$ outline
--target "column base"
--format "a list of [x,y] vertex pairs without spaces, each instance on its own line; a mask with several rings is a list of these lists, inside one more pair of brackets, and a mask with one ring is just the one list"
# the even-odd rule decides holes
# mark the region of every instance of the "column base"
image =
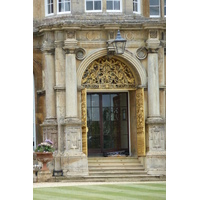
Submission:
[[88,175],[88,161],[87,157],[82,151],[82,123],[80,119],[76,118],[65,118],[63,125],[64,125],[64,151],[61,157],[61,167],[63,171],[63,175],[69,177],[83,177]]
[[70,151],[72,152],[65,152],[61,158],[61,164],[63,171],[63,175],[67,177],[83,177],[88,175],[88,161],[87,157],[84,153],[80,152],[76,152]]
[[154,175],[166,175],[166,151],[162,151],[154,152],[152,151],[147,153],[146,157],[147,161],[146,159],[147,174]]

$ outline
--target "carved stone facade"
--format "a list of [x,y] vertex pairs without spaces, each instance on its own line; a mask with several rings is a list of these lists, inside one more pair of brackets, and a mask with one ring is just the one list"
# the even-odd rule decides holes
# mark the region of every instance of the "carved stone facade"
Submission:
[[[141,157],[146,162],[146,169],[149,174],[165,174],[166,148],[165,111],[166,107],[165,102],[165,86],[166,56],[163,45],[164,43],[162,35],[166,33],[166,20],[163,16],[159,18],[149,18],[148,5],[148,1],[142,1],[141,12],[140,14],[133,13],[132,6],[132,0],[122,1],[122,12],[118,13],[106,12],[106,1],[103,1],[102,13],[86,13],[84,9],[85,8],[84,1],[72,1],[71,7],[72,11],[68,14],[45,16],[43,1],[33,0],[37,5],[37,10],[34,9],[34,37],[33,41],[34,55],[34,67],[36,110],[36,137],[37,145],[47,138],[54,142],[55,149],[53,162],[48,165],[50,169],[63,170],[65,176],[84,176],[88,175],[87,120],[87,93],[127,93],[127,112],[129,144],[129,156]],[[107,42],[115,39],[119,29],[121,33],[121,36],[127,40],[125,53],[121,55],[108,55]]]

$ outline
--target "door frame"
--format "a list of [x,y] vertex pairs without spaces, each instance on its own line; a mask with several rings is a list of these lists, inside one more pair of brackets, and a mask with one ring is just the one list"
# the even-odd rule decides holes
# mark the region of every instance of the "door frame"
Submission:
[[[137,90],[135,89],[87,89],[86,92],[86,96],[87,98],[87,94],[90,93],[118,93],[125,92],[129,95],[127,95],[128,100],[127,98],[128,110],[127,108],[128,114],[127,112],[128,120],[128,127],[127,125],[128,131],[128,141],[129,139],[128,144],[129,156],[133,155],[132,154],[131,149],[131,137],[130,122],[130,96],[129,91],[132,90]],[[87,101],[86,103],[86,109],[87,107]],[[87,149],[88,151],[88,146]]]

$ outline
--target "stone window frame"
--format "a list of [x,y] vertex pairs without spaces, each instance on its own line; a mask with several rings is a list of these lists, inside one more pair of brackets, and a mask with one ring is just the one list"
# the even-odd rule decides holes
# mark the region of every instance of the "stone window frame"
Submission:
[[[85,12],[102,12],[102,0],[85,0]],[[87,10],[86,7],[86,5],[87,1],[92,1],[94,6],[94,2],[97,1],[101,1],[101,10],[93,10],[95,9],[91,10]]]
[[[133,0],[133,5],[136,4],[137,4],[137,11],[134,11],[133,9],[133,13],[140,14],[141,14],[141,0]],[[133,8],[134,10],[134,5]]]
[[[106,11],[109,12],[122,12],[122,0],[106,0]],[[107,1],[114,1],[112,2],[117,1],[121,2],[120,3],[120,10],[113,10],[115,9],[111,10],[108,10],[107,7]]]
[[[49,16],[54,15],[54,0],[45,0],[45,16]],[[48,6],[51,5],[52,5],[52,9],[53,8],[51,13],[48,13],[49,9],[48,11]]]
[[[166,10],[166,0],[164,0],[164,11]],[[166,17],[166,13],[164,12],[164,17]]]
[[58,1],[60,0],[57,0],[57,14],[59,15],[60,14],[64,14],[71,13],[71,0],[63,0],[64,5],[66,3],[64,2],[70,3],[70,11],[67,11],[59,12],[59,3],[63,3]]
[[[151,2],[150,4],[151,0],[149,0],[149,11],[150,17],[154,18],[158,18],[161,17],[161,4],[160,0],[158,0],[158,5],[152,5],[151,6]],[[159,14],[157,15],[151,15],[150,12],[151,7],[156,7],[157,6],[159,9]]]

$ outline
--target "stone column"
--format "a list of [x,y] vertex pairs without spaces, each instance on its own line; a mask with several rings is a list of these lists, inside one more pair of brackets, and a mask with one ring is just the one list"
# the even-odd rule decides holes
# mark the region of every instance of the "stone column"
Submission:
[[149,174],[156,174],[165,175],[166,173],[166,159],[165,142],[164,137],[165,139],[165,123],[163,119],[161,118],[160,113],[159,87],[159,81],[158,58],[158,50],[160,47],[160,43],[159,39],[158,32],[157,30],[149,30],[149,37],[146,43],[147,43],[147,47],[149,51],[148,56],[148,117],[146,121],[147,127],[146,131],[147,131],[148,140],[149,144],[149,151],[147,154],[147,170]]
[[64,49],[66,54],[65,57],[65,77],[66,99],[66,115],[63,123],[64,129],[64,153],[61,161],[62,169],[63,167],[64,176],[83,176],[88,175],[88,167],[87,156],[82,153],[82,124],[81,119],[78,119],[77,96],[77,89],[76,66],[76,60],[75,51],[78,47],[76,37],[76,33],[74,30],[66,31],[66,40],[64,41],[64,45],[63,49]]
[[[52,32],[45,32],[44,34],[44,38],[41,50],[43,51],[44,55],[44,60],[45,78],[44,76],[45,82],[44,80],[45,86],[44,85],[45,91],[45,97],[46,113],[46,117],[44,121],[41,125],[43,129],[43,140],[48,139],[52,140],[53,141],[55,150],[59,149],[58,148],[57,129],[56,108],[56,103],[54,87],[55,85],[55,58],[54,37],[54,33]],[[49,168],[51,172],[54,168],[54,161],[48,163],[48,168]]]
[[56,94],[56,112],[58,128],[58,150],[56,155],[55,156],[55,170],[61,170],[61,158],[63,150],[63,134],[64,130],[62,125],[61,122],[65,117],[65,56],[64,52],[62,48],[64,43],[63,40],[63,32],[61,31],[55,31],[55,87],[54,87]]

